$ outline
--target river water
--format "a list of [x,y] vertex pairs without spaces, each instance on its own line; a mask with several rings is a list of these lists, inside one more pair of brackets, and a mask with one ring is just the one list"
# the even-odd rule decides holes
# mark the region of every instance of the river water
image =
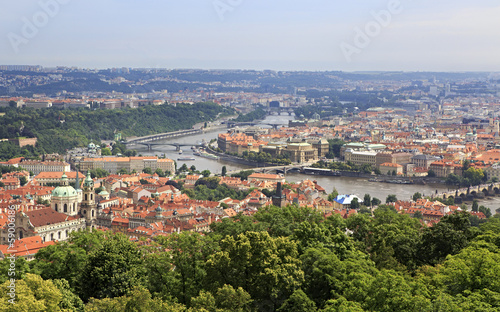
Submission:
[[[340,194],[354,194],[358,196],[362,199],[365,194],[369,194],[373,197],[378,197],[383,203],[389,194],[395,194],[399,200],[409,200],[414,193],[419,192],[425,196],[429,196],[435,193],[448,190],[447,185],[437,184],[420,185],[414,184],[394,184],[375,182],[369,182],[367,178],[359,178],[327,176],[305,175],[297,173],[291,173],[286,175],[286,180],[290,182],[299,182],[305,179],[315,180],[330,193],[335,187]],[[226,166],[227,171],[251,169],[251,167],[221,160],[215,160],[193,155],[193,150],[189,147],[182,147],[182,155],[172,146],[167,145],[153,146],[152,151],[148,151],[147,146],[138,145],[131,147],[137,150],[139,154],[146,155],[155,155],[160,156],[164,154],[167,158],[176,160],[178,168],[185,163],[189,168],[193,165],[200,171],[207,169],[216,174],[220,174],[222,170],[222,166]],[[184,137],[167,139],[159,141],[155,141],[155,144],[168,143],[174,143],[194,145],[201,143],[204,139],[207,142],[217,138],[218,134],[227,132],[227,129],[220,129],[210,132]],[[288,120],[294,119],[294,116],[282,115],[281,116],[274,115],[267,116],[263,123],[278,124],[288,125]],[[481,205],[491,208],[492,212],[496,209],[500,208],[500,197],[493,197],[480,202]],[[194,157],[195,161],[181,161],[177,159],[181,157]],[[262,127],[270,127],[268,126],[262,125]]]

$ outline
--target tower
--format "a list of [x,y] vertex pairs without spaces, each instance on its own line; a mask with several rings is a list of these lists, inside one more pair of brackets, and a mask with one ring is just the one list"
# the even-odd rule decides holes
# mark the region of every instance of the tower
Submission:
[[87,225],[91,230],[95,228],[97,216],[97,207],[95,201],[95,194],[94,183],[90,175],[89,171],[83,183],[83,198],[80,207],[80,213],[86,220]]
[[282,193],[282,183],[280,182],[277,183],[276,194],[272,197],[272,201],[273,205],[282,208],[285,201],[285,197]]

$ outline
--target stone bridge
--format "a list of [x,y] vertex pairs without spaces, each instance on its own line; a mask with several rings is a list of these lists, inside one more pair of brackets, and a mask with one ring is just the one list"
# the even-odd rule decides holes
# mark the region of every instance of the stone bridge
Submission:
[[[304,166],[298,165],[290,165],[286,166],[276,166],[264,167],[250,168],[245,170],[254,170],[254,172],[259,173],[280,173],[285,174],[289,172],[300,172],[303,170]],[[232,174],[238,173],[241,171],[245,171],[243,170],[237,170],[235,171],[228,171],[226,175],[229,176]]]
[[500,194],[500,181],[495,183],[478,185],[479,186],[472,186],[449,191],[449,192],[436,193],[433,197],[436,198],[441,198],[446,199],[452,197],[457,203],[457,199],[459,199],[458,202],[465,200],[472,200],[475,198],[483,198],[487,196],[495,196]]

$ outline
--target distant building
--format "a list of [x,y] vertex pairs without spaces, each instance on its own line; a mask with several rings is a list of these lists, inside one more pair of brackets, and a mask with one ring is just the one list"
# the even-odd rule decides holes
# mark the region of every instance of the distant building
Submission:
[[160,159],[156,156],[146,157],[113,157],[108,157],[82,158],[80,162],[79,161],[81,171],[86,171],[98,169],[102,169],[110,173],[115,174],[123,169],[129,172],[135,171],[140,172],[146,168],[151,168],[153,172],[157,169],[161,169],[163,171],[175,172],[174,161],[169,159]]
[[318,150],[314,148],[311,144],[307,143],[292,143],[287,145],[286,153],[288,154],[289,158],[292,162],[298,163],[302,163],[307,162],[318,160]]
[[411,158],[411,163],[413,163],[416,167],[420,167],[428,169],[432,163],[437,161],[440,160],[438,157],[422,154],[418,154],[420,155],[416,155]]
[[42,172],[70,172],[70,164],[66,162],[56,161],[44,161],[28,160],[24,160],[18,165],[28,171],[30,171],[37,175]]

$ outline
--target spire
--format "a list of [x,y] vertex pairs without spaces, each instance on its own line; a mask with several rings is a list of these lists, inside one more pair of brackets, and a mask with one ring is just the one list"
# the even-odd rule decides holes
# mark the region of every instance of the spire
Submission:
[[60,186],[68,186],[69,184],[69,182],[67,176],[65,172],[63,172],[63,174],[61,178]]
[[79,185],[80,184],[79,181],[79,173],[77,168],[76,173],[75,186],[75,190],[78,190],[80,188]]
[[87,175],[84,181],[84,186],[89,187],[93,187],[94,185],[93,181],[91,177],[90,170],[89,172],[88,170]]

